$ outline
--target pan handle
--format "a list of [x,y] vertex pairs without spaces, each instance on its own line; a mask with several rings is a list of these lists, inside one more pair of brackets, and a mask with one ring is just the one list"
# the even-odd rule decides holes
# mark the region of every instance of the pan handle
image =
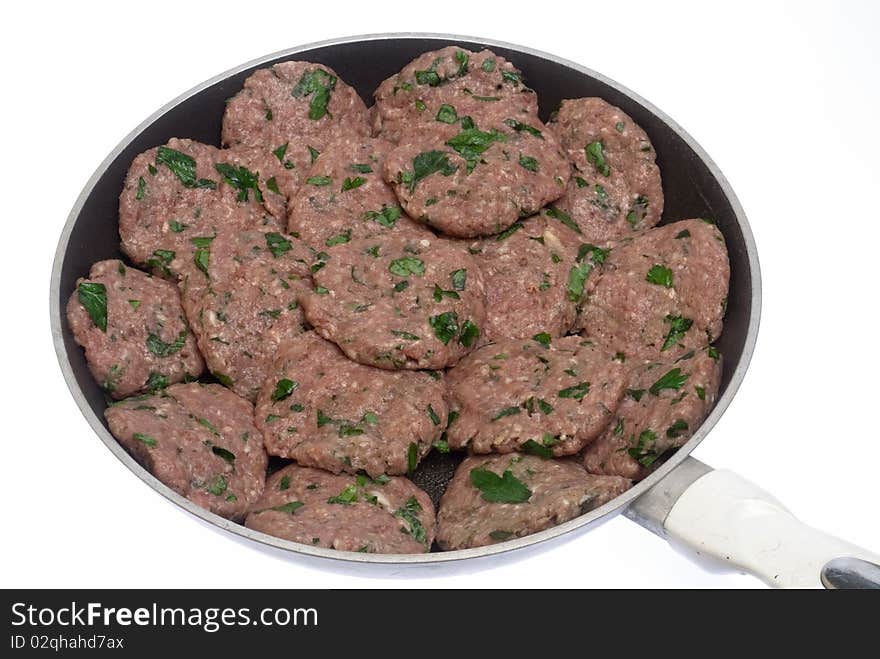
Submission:
[[664,479],[630,505],[624,514],[667,540],[675,547],[696,555],[698,559],[728,565],[758,577],[774,588],[880,588],[880,557],[856,546],[803,524],[774,497],[746,479],[726,470],[715,470],[689,456]]

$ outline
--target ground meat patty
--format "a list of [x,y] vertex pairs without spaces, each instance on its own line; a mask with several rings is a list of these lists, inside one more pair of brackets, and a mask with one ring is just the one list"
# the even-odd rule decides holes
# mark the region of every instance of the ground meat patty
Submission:
[[310,167],[304,177],[305,183],[291,201],[288,219],[289,231],[317,250],[323,250],[358,239],[393,231],[406,231],[411,235],[430,237],[427,230],[403,214],[393,190],[386,184],[381,175],[383,163],[392,146],[388,141],[357,136],[344,136],[327,147]]
[[206,246],[203,260],[209,279],[200,273],[185,280],[182,287],[186,311],[209,369],[217,379],[240,395],[253,401],[264,382],[269,368],[281,345],[304,332],[304,318],[297,299],[310,285],[309,275],[310,251],[294,238],[271,232],[248,231],[244,232],[222,232]]
[[691,350],[700,348],[720,336],[729,283],[729,264],[723,236],[716,226],[702,220],[685,220],[650,230],[612,249],[603,266],[602,272],[578,322],[588,335],[625,354],[629,362],[675,359]]
[[524,451],[541,455],[569,455],[577,452],[596,437],[609,423],[621,399],[626,382],[624,366],[608,352],[577,336],[549,340],[549,336],[526,340],[506,339],[476,350],[447,374],[449,408],[455,417],[447,430],[448,444],[454,448],[467,448],[476,453]]
[[336,343],[351,360],[388,369],[439,369],[455,363],[476,345],[485,316],[485,298],[483,281],[476,263],[463,247],[436,237],[415,239],[401,234],[352,241],[336,248],[323,267],[313,274],[315,289],[302,299],[306,318],[322,336]]
[[575,171],[564,196],[555,203],[556,207],[568,214],[579,227],[587,241],[603,244],[654,226],[660,221],[664,203],[660,172],[655,163],[655,152],[645,132],[623,111],[599,98],[564,100],[550,128],[555,132],[573,164]]
[[262,436],[253,423],[253,406],[221,385],[190,383],[171,385],[160,394],[127,399],[107,408],[105,414],[111,432],[124,447],[159,480],[198,505],[226,518],[242,519],[263,492],[267,462]]
[[355,90],[339,78],[333,70],[324,65],[300,61],[288,61],[258,70],[245,80],[243,89],[228,101],[223,119],[222,140],[225,146],[267,147],[273,150],[285,149],[284,158],[299,168],[310,161],[310,150],[321,151],[329,140],[346,131],[368,136],[369,130],[367,109]]
[[560,227],[539,216],[515,223],[502,234],[472,243],[469,247],[482,272],[486,289],[487,313],[483,343],[505,338],[530,338],[542,332],[556,338],[570,331],[575,320],[579,306],[598,276],[594,271],[607,252],[595,247],[576,251],[559,239]]
[[318,467],[335,473],[365,471],[371,476],[404,474],[412,470],[440,436],[448,418],[441,374],[416,371],[390,371],[362,365],[347,359],[335,345],[310,332],[285,347],[272,367],[257,400],[256,423],[263,433],[269,454],[294,459],[301,465]]
[[488,545],[516,537],[523,537],[562,523],[600,506],[627,490],[632,484],[625,478],[590,475],[573,460],[547,460],[526,454],[469,457],[460,466],[439,503],[437,541],[442,550],[455,550]]
[[451,236],[467,238],[498,233],[510,227],[518,218],[530,215],[562,195],[570,175],[570,166],[554,136],[536,119],[532,119],[528,130],[512,127],[506,123],[479,124],[463,120],[447,126],[439,124],[431,130],[411,135],[401,142],[387,157],[384,168],[385,180],[391,184],[402,206],[411,217]]
[[372,480],[365,476],[335,475],[319,470],[292,464],[275,473],[267,480],[264,494],[247,517],[246,527],[305,545],[324,547],[344,551],[390,554],[427,552],[433,540],[435,523],[434,509],[429,497],[409,480],[399,477]]
[[454,117],[471,116],[476,119],[503,114],[524,121],[529,117],[537,117],[538,107],[536,93],[523,84],[522,75],[511,63],[487,50],[476,53],[453,45],[440,50],[424,53],[408,64],[397,74],[384,81],[375,91],[374,131],[394,142],[400,141],[402,136],[417,130],[421,124],[434,121],[448,122]]
[[76,342],[85,349],[86,360],[93,375],[102,388],[117,399],[144,392],[158,390],[167,385],[200,376],[205,367],[193,335],[186,323],[177,288],[171,283],[152,277],[117,260],[106,260],[93,265],[87,279],[79,279],[67,306],[67,319]]
[[[152,269],[155,274],[172,279],[191,268],[198,242],[214,235],[223,228],[279,230],[280,225],[261,203],[260,182],[253,177],[251,172],[244,173],[232,162],[229,153],[194,141],[174,138],[167,145],[148,150],[135,158],[127,174],[119,204],[119,229],[123,250],[135,263]],[[232,177],[228,179],[217,167]]]
[[713,406],[718,391],[722,368],[721,357],[715,348],[706,348],[690,356],[671,362],[656,362],[641,366],[632,372],[626,395],[617,411],[616,416],[603,435],[585,450],[584,465],[591,473],[617,475],[639,481],[650,473],[660,457],[684,444],[697,429]]

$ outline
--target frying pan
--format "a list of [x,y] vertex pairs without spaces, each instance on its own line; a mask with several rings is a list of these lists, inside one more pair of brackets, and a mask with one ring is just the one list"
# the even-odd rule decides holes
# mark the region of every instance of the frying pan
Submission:
[[[731,472],[715,470],[688,456],[706,436],[728,406],[743,379],[755,345],[760,315],[761,294],[759,264],[754,240],[745,215],[726,179],[708,156],[684,130],[654,106],[617,83],[578,64],[523,47],[490,40],[436,34],[387,34],[343,38],[290,49],[249,62],[195,87],[156,112],[131,133],[107,157],[87,183],[70,214],[58,244],[51,278],[50,305],[53,340],[65,379],[84,416],[106,446],[145,483],[187,511],[227,532],[295,554],[360,563],[425,564],[467,560],[520,550],[586,528],[621,513],[673,543],[748,571],[776,587],[880,587],[880,557],[801,524],[772,496]],[[64,313],[67,298],[94,261],[121,257],[117,227],[118,199],[127,169],[136,155],[173,137],[186,137],[218,146],[225,100],[236,93],[253,70],[289,59],[302,59],[329,65],[369,103],[376,86],[422,52],[453,44],[473,50],[488,48],[514,62],[537,93],[544,122],[564,97],[599,96],[621,108],[646,130],[656,150],[665,195],[664,222],[696,217],[712,218],[724,234],[730,255],[731,281],[724,331],[717,343],[725,363],[717,404],[692,438],[646,479],[605,505],[543,532],[481,548],[416,555],[389,555],[343,552],[299,544],[257,532],[208,512],[165,486],[139,465],[111,435],[104,420],[105,397],[88,370],[82,350],[75,344]],[[439,455],[432,452],[412,477],[437,502],[462,457],[453,454]]]

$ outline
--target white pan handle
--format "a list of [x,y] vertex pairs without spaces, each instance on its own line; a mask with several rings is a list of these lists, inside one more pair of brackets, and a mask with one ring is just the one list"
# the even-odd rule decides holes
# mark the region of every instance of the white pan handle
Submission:
[[678,468],[630,506],[625,514],[666,539],[677,548],[696,553],[701,560],[712,559],[756,576],[772,586],[786,588],[880,588],[880,557],[856,546],[803,524],[772,496],[752,483],[729,471],[711,469],[693,458],[687,458]]

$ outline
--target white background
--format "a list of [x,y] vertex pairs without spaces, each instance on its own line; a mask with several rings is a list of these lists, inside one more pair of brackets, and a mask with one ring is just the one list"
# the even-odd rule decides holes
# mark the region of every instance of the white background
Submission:
[[760,582],[744,575],[707,573],[623,517],[537,553],[431,570],[341,570],[338,565],[271,554],[221,534],[173,506],[138,480],[99,442],[78,411],[60,375],[50,338],[47,295],[53,250],[68,212],[92,171],[119,140],[159,106],[203,80],[252,58],[307,42],[368,32],[421,31],[461,33],[524,44],[582,63],[628,86],[670,114],[708,151],[728,177],[751,220],[763,266],[764,311],[757,351],[740,394],[695,456],[713,465],[730,468],[768,488],[807,522],[878,552],[880,546],[876,479],[880,442],[876,378],[880,365],[876,344],[880,232],[880,88],[877,3],[677,3],[673,2],[535,3],[465,2],[446,12],[436,2],[360,3],[166,3],[154,1],[84,8],[84,3],[13,3],[5,6],[0,47],[5,70],[0,108],[2,211],[2,396],[5,427],[0,439],[0,490],[4,515],[0,585],[21,587],[82,586],[107,587],[266,586],[291,587],[756,587]]

